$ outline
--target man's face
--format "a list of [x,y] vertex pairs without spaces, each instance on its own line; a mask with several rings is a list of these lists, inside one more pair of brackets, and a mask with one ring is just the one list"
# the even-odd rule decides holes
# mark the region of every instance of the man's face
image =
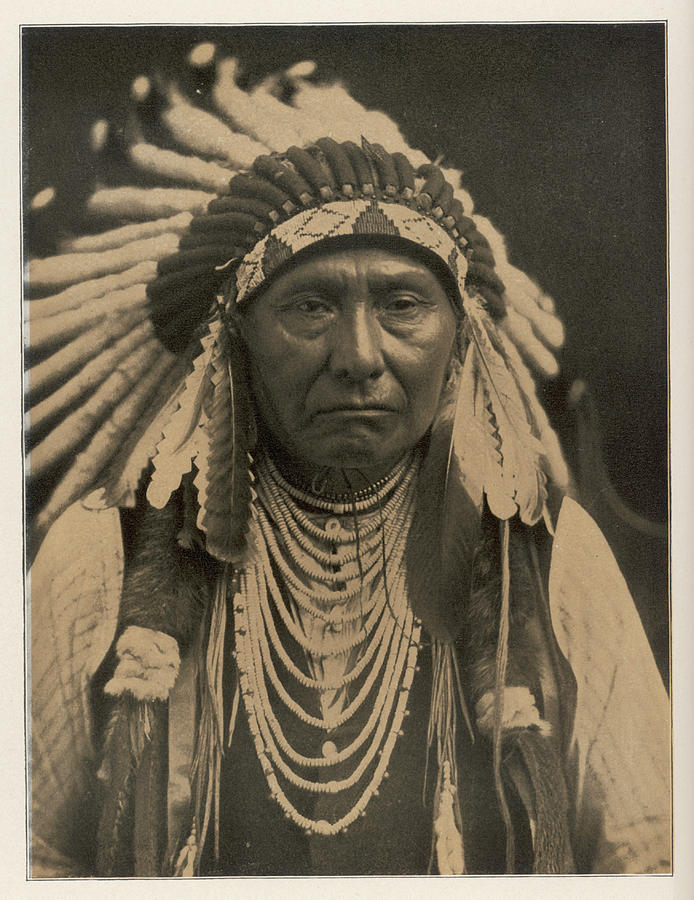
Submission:
[[403,254],[375,248],[330,249],[297,264],[276,278],[251,304],[244,317],[244,334],[250,355],[252,384],[261,420],[274,443],[301,466],[358,469],[375,479],[384,474],[425,435],[436,411],[453,352],[457,323],[448,295],[433,271],[423,262]]

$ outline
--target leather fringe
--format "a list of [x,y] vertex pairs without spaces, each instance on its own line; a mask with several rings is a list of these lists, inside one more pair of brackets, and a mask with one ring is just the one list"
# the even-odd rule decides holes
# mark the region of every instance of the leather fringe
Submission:
[[168,731],[168,713],[166,704],[160,701],[138,701],[128,693],[118,697],[109,725],[104,748],[104,760],[98,776],[104,787],[104,801],[97,836],[96,874],[100,877],[111,877],[132,873],[144,876],[160,876],[165,851],[166,819],[166,786],[168,778],[168,756],[166,752]]

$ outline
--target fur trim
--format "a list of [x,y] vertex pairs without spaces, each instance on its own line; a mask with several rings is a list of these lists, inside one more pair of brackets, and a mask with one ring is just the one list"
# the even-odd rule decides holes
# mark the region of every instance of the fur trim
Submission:
[[178,644],[174,638],[162,632],[136,626],[129,626],[125,631],[116,644],[119,661],[113,677],[105,686],[105,693],[115,696],[130,692],[137,700],[166,700],[178,674],[180,660]]
[[[539,731],[543,735],[548,737],[551,733],[551,725],[542,719],[536,706],[535,699],[527,687],[523,686],[507,686],[504,691],[502,730],[506,731],[521,728],[531,728]],[[476,703],[477,727],[482,735],[491,738],[493,732],[494,714],[494,692],[489,691]]]
[[193,492],[191,476],[186,475],[181,490],[176,492],[163,510],[153,509],[142,497],[136,510],[122,512],[127,555],[120,624],[122,631],[130,626],[137,626],[172,635],[184,649],[196,633],[217,569],[217,563],[199,546],[203,539],[194,526],[194,500],[186,495]]
[[[500,558],[501,550],[498,531],[498,520],[485,509],[482,518],[482,535],[475,552],[472,575],[472,591],[463,606],[463,625],[460,635],[460,651],[472,703],[476,704],[486,693],[495,689],[496,655],[501,597]],[[536,648],[527,627],[533,622],[538,601],[536,584],[532,581],[525,541],[534,537],[515,517],[510,522],[510,622],[507,684],[525,684],[536,697],[538,688]]]

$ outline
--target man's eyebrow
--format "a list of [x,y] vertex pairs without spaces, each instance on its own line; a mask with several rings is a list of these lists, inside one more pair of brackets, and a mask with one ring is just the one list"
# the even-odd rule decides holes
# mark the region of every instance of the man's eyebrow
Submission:
[[275,299],[281,299],[282,296],[305,293],[313,291],[334,291],[341,285],[343,280],[339,276],[326,273],[320,273],[313,276],[302,276],[298,278],[292,278],[285,284]]
[[376,271],[367,275],[367,280],[370,286],[378,287],[391,287],[395,284],[401,284],[423,287],[430,287],[435,279],[434,273],[428,273],[407,267],[397,267],[395,265],[391,271]]

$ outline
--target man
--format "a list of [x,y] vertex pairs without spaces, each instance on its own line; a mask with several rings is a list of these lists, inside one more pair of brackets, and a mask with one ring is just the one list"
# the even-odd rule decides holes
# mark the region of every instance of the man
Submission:
[[[32,472],[52,485],[36,524],[35,543],[44,539],[32,582],[34,875],[356,874],[653,871],[669,867],[667,703],[642,630],[616,566],[592,522],[569,497],[565,467],[520,353],[539,360],[552,314],[532,308],[536,331],[524,342],[501,327],[510,300],[490,246],[439,166],[377,144],[323,139],[260,155],[224,184],[224,192],[175,225],[125,226],[34,267],[34,282],[65,285],[82,263],[82,283],[42,300],[32,338],[49,354],[62,334],[73,342],[32,369],[32,425],[44,431],[32,455]],[[99,550],[76,563],[54,564],[67,529]],[[613,646],[618,635],[644,665],[639,682]],[[96,487],[104,491],[92,512],[70,505]],[[162,155],[155,166],[195,166]],[[180,99],[168,111],[175,128]],[[124,209],[144,200],[129,193]],[[209,167],[198,178],[222,178]]]

